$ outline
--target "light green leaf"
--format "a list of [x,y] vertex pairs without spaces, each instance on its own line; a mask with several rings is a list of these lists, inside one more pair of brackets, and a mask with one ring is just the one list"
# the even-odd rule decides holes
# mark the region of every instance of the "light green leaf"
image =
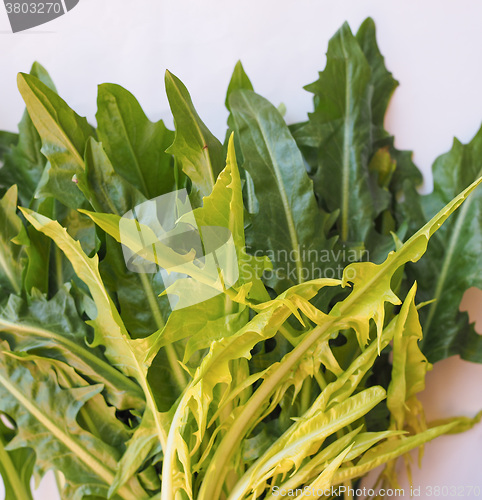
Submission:
[[165,82],[167,94],[174,119],[176,132],[174,141],[167,151],[174,156],[184,172],[191,179],[193,186],[193,194],[199,203],[202,197],[210,194],[215,183],[217,176],[224,167],[224,157],[222,145],[210,132],[197,114],[188,91],[182,82],[174,75],[166,70]]
[[[316,476],[318,470],[325,465],[328,461],[333,459],[342,452],[345,448],[354,443],[354,439],[360,432],[362,428],[361,426],[356,429],[340,437],[326,447],[310,460],[295,474],[290,476],[279,488],[287,490],[297,488],[298,486],[306,484],[311,479]],[[272,494],[267,496],[267,500],[274,500],[274,495]],[[363,433],[362,436],[367,434]]]
[[[5,156],[5,160],[4,164],[0,170],[0,184],[9,187],[14,184],[17,184],[19,191],[19,198],[22,204],[28,206],[34,195],[46,163],[46,159],[41,152],[41,139],[27,111],[25,111],[19,126],[19,130],[18,143],[16,142]],[[30,74],[36,77],[54,92],[56,92],[55,87],[46,70],[39,63],[35,62],[32,67]]]
[[83,203],[84,197],[73,180],[74,176],[81,177],[84,171],[83,155],[87,138],[94,135],[94,131],[85,119],[76,114],[58,95],[38,79],[30,75],[19,73],[18,78],[18,87],[26,104],[29,115],[42,140],[42,154],[49,160],[49,166],[44,173],[45,182],[38,195],[51,195],[66,205],[75,209]]
[[[420,350],[418,343],[422,338],[423,334],[414,300],[416,289],[416,284],[409,293],[399,315],[406,318],[404,328],[397,331],[394,336],[393,343],[393,364],[391,381],[387,391],[387,403],[395,428],[402,430],[406,424],[407,418],[413,408],[413,403],[409,400],[425,389],[425,378],[427,371],[432,368]],[[408,424],[418,419],[413,414],[409,419]]]
[[[334,459],[333,459],[323,471],[315,480],[310,486],[312,489],[312,491],[325,490],[331,486],[334,475],[341,465],[351,450],[353,445],[351,445],[348,447]],[[312,495],[307,493],[307,491],[303,491],[300,498],[305,498]]]
[[448,433],[458,423],[455,421],[452,423],[431,428],[417,435],[408,437],[402,437],[396,440],[387,441],[371,449],[353,466],[343,467],[336,473],[333,481],[333,485],[341,484],[351,479],[361,477],[377,467],[403,455],[414,449],[439,436]]
[[370,410],[386,397],[386,391],[380,387],[372,387],[351,397],[327,411],[320,411],[307,418],[303,417],[299,419],[257,460],[237,483],[235,489],[231,492],[230,500],[242,499],[252,491],[257,491],[260,486],[264,485],[268,478],[281,474],[296,473],[305,459],[317,452],[328,437],[366,415]]
[[22,209],[25,218],[39,231],[50,237],[64,253],[71,263],[78,277],[88,286],[97,310],[97,317],[88,322],[93,326],[95,333],[93,346],[104,345],[106,349],[106,355],[113,365],[128,376],[132,376],[139,379],[139,367],[137,362],[126,331],[118,312],[115,308],[111,298],[107,295],[98,270],[98,256],[96,255],[92,258],[87,257],[83,251],[78,241],[74,240],[60,224],[30,210]]
[[[195,256],[195,250],[191,249],[188,253],[184,254],[179,253],[159,239],[157,235],[149,225],[140,223],[135,219],[127,219],[114,214],[105,214],[79,209],[79,212],[87,215],[102,229],[108,234],[131,250],[136,255],[165,269],[170,273],[174,272],[183,273],[195,279],[201,284],[223,292],[224,291],[217,266],[213,260],[208,260],[202,269],[193,263]],[[122,235],[119,227],[122,222]],[[191,220],[183,223],[188,225]]]
[[[321,289],[326,286],[336,286],[340,283],[335,280],[318,280],[293,287],[273,301],[262,305],[261,312],[235,334],[212,343],[210,350],[194,373],[193,379],[184,392],[178,405],[169,431],[168,444],[164,454],[163,471],[162,500],[170,499],[181,489],[185,490],[184,479],[188,481],[189,475],[188,460],[185,455],[185,439],[192,439],[186,424],[189,420],[185,414],[191,408],[196,408],[191,417],[195,421],[197,430],[192,446],[197,448],[206,432],[207,416],[214,397],[214,391],[218,384],[228,384],[225,394],[228,397],[232,376],[230,367],[233,360],[251,357],[252,348],[261,341],[273,337],[296,307],[292,302],[301,298],[309,300]],[[260,415],[256,415],[252,420],[244,421],[242,425],[243,429],[252,428]],[[207,482],[205,477],[202,485],[199,498],[203,498],[208,485],[215,486],[212,481]],[[260,403],[263,412],[270,405],[263,399]],[[219,471],[216,462],[211,461],[210,467]],[[275,369],[279,365],[275,364],[271,369]],[[179,459],[183,465],[179,466]],[[217,484],[221,487],[223,482]]]
[[[267,300],[269,297],[258,277],[256,267],[264,268],[266,264],[260,259],[253,258],[245,253],[244,246],[243,211],[240,179],[234,154],[234,147],[231,140],[228,156],[227,166],[220,175],[210,196],[204,198],[204,206],[193,211],[193,216],[199,228],[222,227],[229,229],[237,256],[237,265],[240,277],[235,286],[249,285],[247,296],[259,300]],[[200,344],[206,346],[206,339],[219,338],[220,334],[217,328],[217,320],[227,314],[233,314],[233,319],[244,309],[232,301],[232,295],[221,293],[207,301],[190,306],[188,315],[185,309],[175,310],[170,316],[165,327],[160,328],[149,340],[148,360],[152,360],[160,348],[187,337],[201,336]],[[84,212],[119,242],[126,244],[136,251],[138,243],[132,237],[132,245],[126,239],[125,234],[121,235],[119,229],[120,218],[115,216]],[[172,267],[167,261],[163,266],[163,257],[171,254],[177,259],[185,262],[181,269],[187,273],[194,272],[193,276],[199,279],[201,284],[205,284],[205,269],[200,277],[199,269],[182,256],[175,256],[172,250],[157,242],[157,247],[163,250],[146,257],[166,268]],[[169,289],[169,293],[193,293],[197,284],[190,281],[186,284],[187,290],[178,282]],[[232,329],[223,330],[222,336],[227,336]],[[227,324],[225,319],[219,319],[221,323]],[[219,272],[215,269],[216,280]],[[152,242],[156,239],[153,235]]]

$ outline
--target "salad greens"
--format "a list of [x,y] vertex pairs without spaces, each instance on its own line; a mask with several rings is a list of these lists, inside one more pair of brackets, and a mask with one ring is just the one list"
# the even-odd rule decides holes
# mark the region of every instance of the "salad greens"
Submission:
[[[30,478],[40,479],[50,468],[56,472],[62,499],[236,500],[277,497],[280,491],[320,491],[318,498],[344,498],[336,486],[355,486],[370,471],[384,464],[380,481],[395,488],[398,484],[394,466],[397,459],[440,435],[467,430],[481,418],[455,417],[443,422],[428,423],[417,395],[425,388],[425,375],[435,362],[457,353],[469,361],[482,362],[482,340],[458,305],[469,287],[482,287],[482,173],[478,159],[482,153],[482,130],[467,146],[458,142],[434,163],[434,193],[421,197],[415,187],[423,180],[408,151],[399,151],[382,123],[391,96],[397,86],[377,46],[373,20],[367,19],[354,36],[346,23],[329,42],[326,67],[306,89],[314,95],[314,108],[305,122],[287,125],[279,109],[256,93],[240,62],[236,65],[225,102],[230,115],[224,144],[214,137],[198,115],[185,85],[167,71],[166,88],[176,130],[149,121],[134,96],[117,84],[100,85],[96,129],[64,103],[44,68],[35,62],[30,74],[19,73],[18,86],[27,107],[17,133],[0,132],[0,415],[0,469],[8,500],[31,499]],[[189,194],[189,198],[176,197],[177,220],[162,242],[150,224],[167,224],[163,213],[145,214],[149,201],[173,192]],[[208,244],[214,228],[228,237],[226,256]],[[176,237],[181,230],[195,235],[183,248]],[[135,233],[155,236],[141,249]],[[184,307],[175,307],[172,298],[191,301]],[[215,277],[207,279],[211,253]],[[194,241],[201,236],[200,262]],[[223,258],[236,265],[226,272]]]

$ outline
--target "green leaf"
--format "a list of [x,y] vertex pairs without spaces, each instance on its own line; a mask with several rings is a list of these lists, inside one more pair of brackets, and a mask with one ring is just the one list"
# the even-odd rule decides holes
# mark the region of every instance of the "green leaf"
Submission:
[[154,431],[155,423],[150,415],[143,419],[141,423],[137,428],[128,444],[127,450],[123,455],[118,464],[116,475],[109,491],[109,496],[115,493],[136,474],[138,470],[146,460],[148,456],[159,450],[155,449],[158,442]]
[[[237,414],[220,443],[210,463],[198,499],[203,500],[217,498],[221,490],[226,475],[232,466],[233,455],[239,443],[264,411],[264,404],[278,388],[281,381],[288,377],[307,351],[316,343],[328,340],[333,333],[346,329],[353,328],[356,332],[361,346],[365,345],[369,337],[369,324],[372,319],[377,326],[379,353],[382,341],[382,330],[385,316],[384,307],[385,303],[400,304],[399,298],[391,290],[391,281],[395,272],[409,261],[416,262],[424,253],[430,238],[450,215],[464,202],[469,195],[482,181],[482,176],[447,205],[396,252],[391,252],[384,263],[380,265],[369,263],[354,263],[345,268],[343,282],[346,287],[350,281],[354,288],[348,297],[337,303],[327,316],[315,311],[310,319],[315,320],[319,326],[308,332],[293,350],[285,356],[280,363],[271,367],[267,374],[263,376],[264,380],[250,399]],[[223,356],[229,356],[230,350],[225,343]],[[239,341],[238,335],[233,335],[226,342]],[[220,362],[216,366],[219,371],[224,367]],[[208,354],[205,360],[213,361]],[[239,344],[238,352],[244,352]],[[310,309],[304,309],[305,315]],[[224,380],[219,375],[217,380]],[[260,313],[255,319],[261,318]]]
[[[402,151],[392,147],[390,149],[390,155],[396,163],[396,167],[393,173],[390,184],[390,191],[395,195],[405,191],[408,186],[417,186],[421,185],[423,181],[423,177],[420,171],[412,161],[412,157],[413,153],[410,151]],[[396,202],[394,212],[396,213],[399,206]]]
[[174,171],[172,157],[164,152],[172,142],[174,134],[166,128],[162,120],[152,123],[146,116],[138,102],[132,94],[120,86],[112,84],[99,85],[97,118],[99,139],[116,172],[136,188],[148,199],[170,192],[175,189]]
[[[421,309],[420,313],[424,336],[421,346],[424,353],[432,363],[458,353],[464,359],[475,362],[482,362],[482,337],[475,332],[474,325],[469,323],[467,314],[458,311],[464,292],[471,287],[482,288],[482,192],[479,188],[470,198],[461,210],[452,217],[431,242],[426,255],[417,266],[409,266],[407,272],[410,280],[417,280],[419,287],[419,296],[421,301],[436,299],[433,303]],[[434,188],[433,193],[423,196],[418,195],[413,188],[408,193],[404,207],[405,213],[411,220],[412,228],[433,215],[456,193],[465,188],[482,174],[480,159],[482,152],[482,128],[466,146],[455,140],[451,150],[437,159],[433,166]]]
[[380,52],[376,39],[376,30],[374,20],[368,17],[360,27],[356,35],[356,39],[371,69],[371,84],[373,87],[373,93],[371,101],[372,113],[372,121],[376,129],[374,135],[376,137],[383,137],[386,133],[383,128],[385,115],[389,102],[394,91],[397,87],[398,83],[387,69],[384,62],[384,58]]
[[[106,256],[101,265],[101,274],[106,286],[116,299],[122,313],[122,319],[132,338],[146,338],[154,332],[163,329],[170,310],[167,297],[159,295],[165,290],[160,271],[154,274],[136,273],[127,269],[121,247],[111,237],[106,236]],[[148,374],[148,381],[150,385],[158,407],[162,411],[167,411],[187,384],[187,376],[178,361],[180,355],[176,346],[169,345],[159,353],[157,348],[155,352],[149,359],[150,366]],[[146,340],[148,350],[152,349],[149,340]],[[187,323],[185,327],[188,332]]]
[[267,100],[250,91],[237,89],[230,97],[230,104],[244,161],[243,166],[253,179],[256,197],[259,203],[259,211],[253,218],[252,223],[247,232],[248,251],[257,255],[266,255],[273,261],[273,271],[266,279],[267,283],[279,292],[294,284],[320,276],[320,251],[331,249],[331,243],[326,240],[324,233],[326,220],[318,208],[313,191],[313,186],[306,172],[302,157],[281,115]]
[[[27,111],[25,111],[19,126],[18,144],[16,140],[9,152],[5,155],[4,164],[0,171],[0,184],[9,187],[14,184],[17,184],[19,192],[19,199],[23,205],[29,205],[34,195],[36,190],[46,163],[46,159],[41,152],[41,139]],[[54,92],[56,92],[55,86],[47,72],[39,63],[35,62],[32,67],[30,74],[37,78]]]
[[126,331],[118,312],[115,308],[111,298],[107,295],[98,270],[98,256],[96,255],[92,258],[87,257],[83,251],[78,241],[74,240],[60,224],[30,210],[22,209],[25,218],[39,231],[50,237],[64,253],[71,263],[77,275],[88,287],[97,309],[97,317],[88,322],[94,327],[95,335],[93,345],[105,345],[107,358],[112,362],[113,366],[119,369],[128,376],[139,377],[137,362]]
[[[296,132],[297,141],[302,145],[316,148],[318,153],[316,170],[313,175],[315,191],[319,196],[324,206],[330,211],[341,210],[337,226],[342,244],[357,245],[364,242],[374,225],[374,220],[383,209],[387,208],[390,198],[387,192],[380,188],[368,170],[373,138],[372,121],[372,99],[373,87],[372,78],[378,77],[387,78],[378,61],[379,70],[372,77],[372,69],[357,40],[351,32],[346,22],[330,41],[327,54],[327,65],[317,81],[305,88],[315,94],[315,110],[310,116],[310,122]],[[376,47],[370,47],[370,58],[377,59]],[[384,83],[377,91],[383,95]]]
[[22,247],[17,245],[12,242],[13,239],[25,234],[25,230],[21,220],[16,213],[17,209],[17,186],[12,186],[0,201],[0,285],[3,296],[6,290],[20,295],[22,282],[23,262],[23,251]]
[[98,143],[94,138],[89,137],[87,141],[85,155],[85,177],[79,180],[79,187],[84,193],[91,204],[97,211],[117,214],[122,215],[147,200],[135,187],[115,172],[109,158],[103,148],[102,144]]
[[33,500],[30,485],[31,478],[35,461],[35,452],[30,448],[21,448],[11,451],[7,451],[6,447],[15,435],[15,431],[6,427],[4,423],[0,420],[0,473],[2,477],[5,493],[5,500]]
[[[72,500],[79,500],[86,494],[105,496],[109,485],[113,481],[118,453],[115,449],[81,428],[76,421],[77,415],[86,402],[100,392],[103,386],[94,386],[64,389],[59,386],[59,379],[51,370],[47,373],[37,367],[35,362],[18,360],[5,352],[0,355],[0,409],[14,419],[18,427],[18,433],[8,446],[9,451],[31,445],[35,448],[37,459],[35,468],[37,476],[41,476],[51,467],[61,469],[72,490]],[[118,498],[128,500],[146,498],[139,485],[133,482],[119,492]]]
[[[254,91],[253,86],[242,65],[241,61],[238,61],[235,66],[228,87],[225,100],[225,106],[230,113],[227,120],[228,126],[225,139],[225,147],[227,151],[228,142],[235,128],[234,118],[231,112],[231,108],[229,100],[231,95],[237,90],[241,89]],[[237,135],[235,135],[234,139],[236,147],[237,156],[239,165],[243,165],[243,160]],[[246,184],[245,189],[247,190],[252,187],[252,180],[247,172],[243,168],[240,173],[243,178],[246,176]]]
[[25,247],[25,252],[27,256],[26,268],[24,270],[23,288],[27,293],[31,293],[34,288],[43,293],[48,293],[49,288],[50,266],[49,260],[51,247],[49,239],[28,227],[26,232],[14,242],[23,244]]
[[[125,449],[125,442],[129,439],[131,432],[128,426],[116,418],[116,410],[113,406],[108,406],[102,394],[96,394],[85,402],[78,414],[77,421],[82,428],[103,441],[105,443],[121,452]],[[60,388],[65,389],[93,386],[82,377],[70,366],[62,361],[55,359],[46,358],[40,355],[13,352],[9,355],[23,363],[34,363],[38,372],[47,379],[52,371],[54,371]]]
[[167,297],[159,297],[165,288],[160,273],[151,274],[131,272],[127,268],[121,246],[110,237],[106,235],[106,255],[100,264],[100,269],[103,281],[108,289],[115,298],[122,312],[122,318],[127,329],[133,338],[145,338],[163,326],[170,310]]
[[166,91],[173,116],[176,130],[174,141],[167,151],[174,156],[184,172],[192,182],[194,195],[199,203],[202,197],[210,194],[215,183],[216,178],[224,166],[224,155],[222,145],[207,128],[200,118],[195,109],[188,91],[182,82],[174,75],[166,70],[165,82]]
[[[35,63],[31,75],[19,75],[19,87],[28,106],[18,134],[0,132],[0,255],[0,415],[14,427],[10,430],[0,422],[0,473],[4,476],[8,499],[32,500],[29,482],[37,455],[36,480],[49,468],[58,474],[62,500],[148,500],[239,500],[276,497],[273,486],[292,489],[347,484],[381,464],[383,485],[396,482],[396,458],[441,434],[465,431],[482,419],[458,418],[427,425],[417,394],[423,387],[429,365],[419,346],[442,357],[456,352],[471,360],[482,360],[482,342],[458,307],[467,287],[481,287],[481,193],[472,192],[481,181],[482,130],[467,147],[456,141],[451,152],[436,160],[434,194],[420,197],[413,187],[422,180],[409,152],[397,150],[383,123],[388,104],[397,85],[377,45],[374,22],[367,18],[354,37],[346,23],[329,43],[326,68],[308,88],[314,95],[314,109],[307,122],[286,127],[283,104],[276,108],[256,93],[240,62],[236,64],[227,92],[228,130],[223,146],[199,118],[186,87],[167,71],[166,86],[177,132],[149,120],[133,95],[118,85],[102,84],[98,93],[97,132],[60,100],[46,71]],[[158,199],[173,192],[172,213]],[[434,234],[471,192],[472,196],[439,232]],[[418,280],[420,306],[416,307],[414,278]],[[419,315],[428,332],[424,346]],[[24,209],[17,215],[17,191]],[[413,266],[427,250],[428,258]]]
[[[27,250],[31,249],[36,252],[33,261],[29,258],[29,266],[27,270],[24,286],[29,293],[33,285],[43,292],[52,295],[62,288],[64,284],[74,279],[78,284],[82,283],[76,278],[71,264],[58,247],[51,245],[52,241],[49,237],[38,231],[31,225],[27,225],[27,231],[32,244]],[[67,207],[51,197],[42,200],[38,205],[37,212],[50,218],[57,219],[61,225],[65,226],[69,235],[80,243],[82,249],[86,254],[91,255],[98,251],[100,245],[95,226],[87,217],[75,210]],[[47,290],[38,284],[39,277],[44,277],[48,281]],[[41,271],[38,276],[34,275],[36,269]]]
[[396,162],[390,183],[390,190],[395,194],[401,191],[405,180],[410,180],[413,185],[420,185],[423,180],[421,173],[411,160],[412,152],[397,150],[393,145],[393,140],[384,129],[384,120],[389,102],[399,83],[386,68],[384,58],[380,52],[376,39],[376,31],[373,19],[367,18],[360,27],[356,35],[357,41],[371,69],[371,85],[373,89],[373,94],[371,98],[371,118],[373,126],[372,136],[373,146],[371,159],[379,148],[388,148],[392,161]]
[[[223,251],[215,256],[226,260],[226,267],[221,274],[217,263],[211,254],[202,267],[194,263],[195,252],[193,248],[189,253],[182,254],[165,244],[165,239],[161,241],[158,236],[150,226],[131,219],[122,218],[113,214],[102,214],[80,210],[87,215],[106,232],[136,254],[170,272],[184,273],[196,281],[177,280],[169,289],[169,293],[197,300],[195,293],[203,293],[206,298],[225,293],[237,302],[245,300],[246,295],[262,299],[267,296],[258,276],[266,266],[265,259],[249,257],[244,250],[244,243],[240,181],[235,162],[233,145],[231,144],[228,165],[218,180],[216,192],[203,200],[207,206],[185,214],[178,220],[177,225],[172,231],[174,235],[182,223],[182,229],[197,226],[203,237],[203,241],[207,248],[214,247],[208,254],[217,249],[220,237],[210,232],[212,227],[229,229],[230,237],[222,245]],[[235,291],[230,289],[233,284],[236,288],[241,285],[247,285],[242,289],[240,300]],[[234,256],[232,252],[237,252],[239,271],[231,262]],[[138,235],[142,234],[142,244]],[[238,281],[237,274],[242,278]]]
[[85,168],[83,158],[87,138],[94,135],[94,131],[85,119],[76,114],[56,93],[34,76],[21,73],[18,76],[18,87],[26,104],[29,115],[42,140],[42,153],[50,162],[44,173],[42,186],[38,194],[45,196],[51,195],[66,205],[76,209],[84,202],[84,197],[73,180],[82,176]]
[[71,238],[66,231],[58,222],[26,209],[22,209],[24,216],[35,228],[50,237],[64,253],[71,263],[78,278],[86,284],[94,301],[97,312],[97,316],[87,323],[94,327],[95,334],[92,346],[104,345],[105,349],[105,355],[112,365],[126,375],[135,378],[143,389],[148,410],[144,413],[144,417],[152,413],[156,424],[156,431],[160,442],[164,444],[167,432],[164,428],[150,387],[147,381],[147,367],[144,363],[145,354],[143,350],[144,346],[140,346],[131,340],[119,314],[111,298],[107,293],[101,278],[98,267],[98,254],[91,259],[84,253],[79,243]]
[[104,384],[104,392],[108,401],[120,409],[136,408],[141,409],[145,404],[142,391],[138,385],[109,364],[99,347],[88,347],[87,343],[90,333],[87,326],[79,316],[74,301],[67,288],[62,288],[50,301],[39,295],[31,298],[28,305],[20,298],[12,295],[6,305],[0,312],[0,325],[1,339],[7,339],[12,349],[18,352],[34,353],[64,361],[74,368],[85,377],[95,383]]
[[[0,131],[0,159],[3,161],[6,154],[10,152],[13,146],[17,145],[19,138],[19,134],[5,131]],[[3,164],[2,167],[3,169]]]
[[[228,150],[228,155],[225,169],[221,172],[211,194],[204,198],[203,207],[194,210],[193,214],[197,225],[206,242],[210,235],[204,233],[211,227],[228,229],[234,244],[233,249],[236,253],[236,260],[233,265],[229,258],[223,273],[225,277],[236,272],[232,267],[237,267],[239,277],[234,285],[235,289],[250,287],[245,296],[262,302],[270,299],[257,274],[256,265],[263,267],[263,263],[246,254],[245,249],[241,182],[236,162],[233,138],[230,139]],[[247,321],[247,309],[232,300],[232,296],[223,293],[215,296],[206,301],[195,304],[186,309],[179,309],[172,312],[164,328],[153,334],[149,356],[152,356],[159,348],[189,337],[184,356],[184,361],[188,360],[195,351],[209,346],[213,341],[228,336],[236,331]],[[190,281],[185,286],[190,288],[187,292],[176,283],[169,289],[170,293],[193,293],[195,285]]]
[[[238,61],[235,66],[228,88],[225,101],[225,105],[230,113],[227,120],[228,126],[226,133],[224,144],[226,151],[230,137],[235,129],[235,125],[229,101],[231,95],[237,90],[243,89],[246,90],[255,90],[240,61]],[[243,196],[245,201],[245,205],[248,217],[245,223],[249,223],[249,214],[255,214],[259,209],[254,191],[253,181],[250,175],[242,166],[244,161],[243,160],[241,148],[239,144],[239,136],[235,134],[234,139],[236,152],[238,163],[241,167],[240,174],[243,184]]]
[[239,89],[249,90],[253,91],[254,89],[252,84],[242,65],[241,61],[238,61],[235,66],[231,79],[229,83],[225,101],[225,105],[229,112],[231,111],[230,104],[229,100],[232,93]]

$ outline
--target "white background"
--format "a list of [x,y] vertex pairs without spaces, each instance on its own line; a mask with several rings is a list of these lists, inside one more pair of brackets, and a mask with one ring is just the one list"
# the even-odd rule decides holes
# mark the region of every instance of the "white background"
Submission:
[[[426,176],[425,193],[431,189],[430,167],[436,156],[450,149],[453,135],[466,143],[477,132],[482,120],[482,3],[478,0],[451,1],[445,0],[299,0],[295,1],[273,0],[81,0],[79,5],[67,15],[23,34],[11,34],[5,10],[0,6],[0,129],[15,130],[24,108],[16,87],[16,72],[28,72],[33,61],[38,60],[49,70],[63,98],[78,112],[93,122],[96,108],[96,85],[105,82],[119,83],[135,94],[152,120],[162,118],[172,126],[163,84],[164,70],[168,69],[181,78],[187,86],[200,115],[215,134],[223,139],[227,114],[224,108],[224,95],[236,60],[241,59],[257,91],[275,104],[286,103],[288,122],[303,120],[311,109],[311,97],[301,87],[317,79],[317,71],[323,69],[328,40],[346,19],[355,31],[368,15],[377,23],[379,44],[389,69],[401,83],[390,105],[386,126],[396,137],[397,148],[414,150],[414,159]],[[427,485],[455,485],[482,486],[482,425],[463,435],[443,437],[428,445],[421,472],[414,465],[414,485],[423,487]],[[429,419],[461,415],[473,416],[482,406],[482,366],[469,364],[454,358],[437,364],[429,376],[424,398]],[[36,493],[36,500],[56,500],[52,478],[48,476]],[[472,318],[478,317],[478,330],[482,331],[481,296],[473,294],[469,300]]]

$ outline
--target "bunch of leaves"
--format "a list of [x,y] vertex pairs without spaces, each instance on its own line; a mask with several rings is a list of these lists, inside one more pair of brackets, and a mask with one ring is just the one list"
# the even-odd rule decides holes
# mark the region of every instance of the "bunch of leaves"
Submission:
[[[437,423],[426,422],[418,397],[432,362],[454,354],[482,362],[482,341],[458,308],[463,293],[471,286],[480,287],[481,197],[478,152],[482,145],[480,132],[468,146],[458,143],[434,165],[435,190],[422,198],[414,188],[422,179],[408,152],[398,151],[382,125],[387,106],[397,83],[386,69],[376,43],[374,23],[367,19],[355,36],[345,24],[329,43],[326,68],[307,89],[314,93],[314,110],[306,122],[288,126],[277,108],[257,94],[239,62],[227,90],[228,130],[224,144],[213,136],[199,117],[184,84],[168,71],[166,89],[175,123],[175,133],[148,119],[133,95],[115,84],[100,85],[95,128],[62,101],[45,69],[35,63],[30,74],[19,74],[18,85],[27,107],[17,134],[1,132],[0,273],[0,468],[8,499],[31,499],[30,478],[40,479],[50,468],[58,475],[62,499],[223,499],[272,498],[277,490],[310,487],[306,492],[353,482],[384,463],[383,480],[396,486],[395,460],[443,433],[465,431],[479,419],[460,417]],[[235,285],[227,286],[225,273],[215,265],[215,277],[191,261],[195,249],[175,250],[160,242],[141,254],[152,272],[135,272],[126,265],[124,250],[139,251],[138,242],[120,233],[121,218],[150,199],[187,188],[193,211],[176,222],[178,228],[194,221],[204,238],[208,227],[224,228],[232,238],[237,266]],[[206,288],[216,288],[210,299],[171,311],[166,294],[192,297]],[[165,288],[164,281],[170,266],[186,277]],[[146,235],[152,230],[136,225]]]

